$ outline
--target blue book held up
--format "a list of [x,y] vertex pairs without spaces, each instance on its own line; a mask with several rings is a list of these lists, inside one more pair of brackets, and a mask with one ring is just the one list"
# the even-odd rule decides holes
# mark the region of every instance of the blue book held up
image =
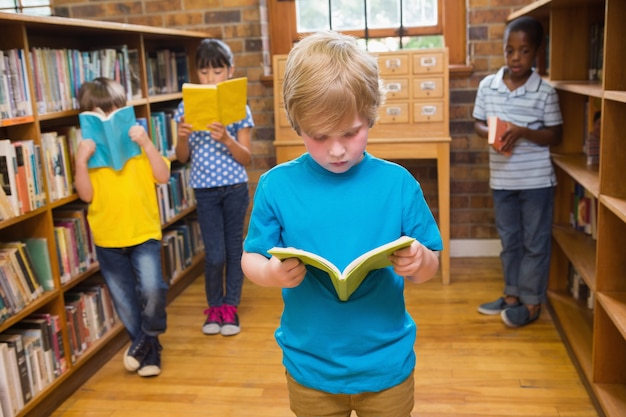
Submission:
[[109,167],[117,171],[122,169],[126,162],[131,158],[141,154],[141,150],[140,146],[131,140],[128,133],[130,128],[138,123],[132,105],[117,109],[106,116],[100,113],[91,111],[86,111],[79,114],[79,119],[81,130],[81,135],[83,139],[92,139],[96,145],[95,153],[91,157],[88,162],[88,168]]

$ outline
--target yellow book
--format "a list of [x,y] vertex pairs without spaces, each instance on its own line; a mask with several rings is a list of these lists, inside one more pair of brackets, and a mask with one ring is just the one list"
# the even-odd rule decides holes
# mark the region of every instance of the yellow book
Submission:
[[184,105],[185,119],[185,123],[191,124],[193,130],[208,130],[207,126],[214,122],[219,122],[226,126],[246,118],[247,84],[247,78],[243,77],[224,81],[215,85],[194,84],[188,83],[183,84],[182,91]]
[[415,239],[408,236],[402,236],[402,237],[375,248],[363,254],[356,258],[341,271],[336,266],[326,259],[316,254],[303,250],[291,247],[285,248],[275,247],[267,251],[281,260],[289,258],[297,258],[305,264],[319,269],[325,272],[329,275],[340,300],[347,301],[354,291],[358,288],[370,271],[387,267],[392,264],[387,257],[400,249],[410,246]]

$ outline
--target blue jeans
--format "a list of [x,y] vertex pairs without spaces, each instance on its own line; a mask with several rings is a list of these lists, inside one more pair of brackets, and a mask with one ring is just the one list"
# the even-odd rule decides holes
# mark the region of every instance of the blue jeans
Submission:
[[161,259],[161,242],[153,239],[135,246],[118,248],[105,248],[96,246],[96,253],[100,269],[111,295],[117,313],[133,341],[137,339],[142,333],[150,336],[156,336],[166,331],[166,298],[168,286],[163,277]]
[[523,190],[493,190],[493,194],[496,226],[499,233],[502,245],[501,259],[505,283],[504,294],[518,297],[523,304],[541,304],[545,299],[550,266],[554,194],[554,187],[537,189]]
[[208,306],[216,307],[226,304],[234,306],[239,306],[243,282],[243,272],[241,266],[241,259],[243,248],[243,226],[250,198],[247,182],[233,185],[213,188],[194,189],[197,205],[198,218],[205,249],[205,289]]

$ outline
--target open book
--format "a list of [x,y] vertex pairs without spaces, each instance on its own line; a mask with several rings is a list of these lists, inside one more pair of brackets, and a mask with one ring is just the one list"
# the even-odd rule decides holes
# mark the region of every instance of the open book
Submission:
[[388,256],[400,249],[410,246],[415,239],[407,236],[403,236],[395,240],[375,248],[361,255],[348,264],[342,272],[337,267],[326,259],[320,256],[310,252],[290,247],[286,248],[275,247],[267,251],[281,260],[294,257],[299,259],[303,263],[317,268],[328,273],[334,286],[340,300],[347,301],[354,291],[358,288],[370,271],[383,268],[391,265]]
[[128,133],[131,127],[137,124],[133,106],[127,106],[122,108],[117,109],[106,116],[100,113],[91,111],[86,111],[79,114],[79,119],[81,130],[81,136],[85,139],[92,139],[96,145],[95,153],[91,157],[88,162],[88,168],[110,167],[117,171],[123,168],[126,162],[131,158],[141,154],[141,150],[140,146],[131,140]]
[[247,84],[247,77],[232,79],[213,85],[184,83],[182,89],[185,117],[185,123],[191,124],[193,130],[207,130],[207,126],[214,122],[219,122],[226,126],[246,118]]
[[506,122],[496,116],[489,116],[487,121],[488,129],[488,143],[492,145],[496,151],[503,154],[507,156],[511,155],[511,151],[503,152],[501,148],[503,144],[501,138],[506,131],[508,126]]

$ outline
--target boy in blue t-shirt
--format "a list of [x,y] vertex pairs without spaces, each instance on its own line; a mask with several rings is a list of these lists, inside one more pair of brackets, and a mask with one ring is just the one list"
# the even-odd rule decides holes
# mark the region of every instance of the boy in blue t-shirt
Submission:
[[[376,59],[361,49],[354,38],[332,32],[321,32],[304,38],[290,52],[286,64],[283,88],[285,108],[292,125],[304,141],[307,152],[295,160],[276,166],[261,177],[256,192],[242,259],[244,274],[256,284],[283,288],[284,310],[275,337],[283,352],[283,362],[286,368],[291,410],[298,416],[347,415],[353,410],[362,415],[408,417],[413,409],[416,324],[406,310],[403,291],[405,279],[417,283],[429,280],[439,268],[437,252],[443,248],[440,233],[419,184],[407,170],[396,164],[376,158],[365,152],[369,130],[376,119],[378,109],[384,99]],[[295,247],[316,253],[328,259],[341,270],[357,256],[403,235],[417,238],[410,247],[396,251],[390,258],[392,266],[372,271],[347,301],[340,301],[327,274],[291,258],[281,261],[266,252],[274,246]]]

